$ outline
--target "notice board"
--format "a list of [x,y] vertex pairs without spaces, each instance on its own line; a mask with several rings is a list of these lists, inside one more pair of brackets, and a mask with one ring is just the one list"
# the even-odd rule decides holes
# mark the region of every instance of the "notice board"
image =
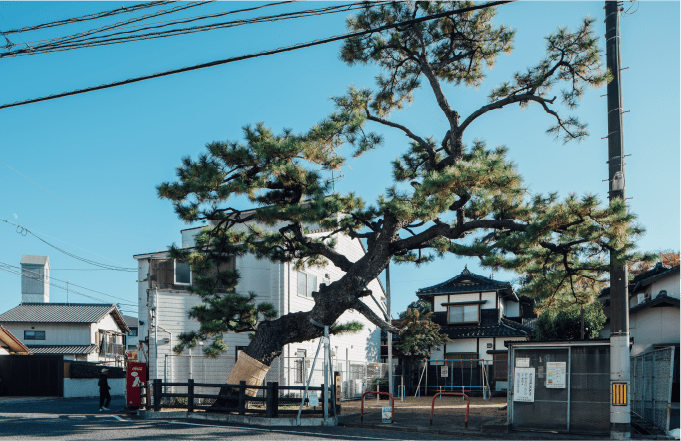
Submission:
[[514,396],[513,400],[519,402],[534,402],[535,376],[535,368],[515,368],[514,374]]

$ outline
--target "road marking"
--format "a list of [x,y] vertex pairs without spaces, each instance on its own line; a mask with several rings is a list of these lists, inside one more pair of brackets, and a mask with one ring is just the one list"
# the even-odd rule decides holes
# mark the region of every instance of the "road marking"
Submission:
[[270,429],[250,428],[248,427],[234,426],[212,425],[182,422],[172,421],[167,422],[177,424],[204,427],[220,427],[225,428],[247,430],[288,434],[313,435],[324,437],[333,437],[352,438],[365,439],[382,440],[382,438],[374,437],[368,437],[349,435],[342,435],[322,434],[314,432],[307,432],[291,431]]
[[125,420],[119,416],[117,415],[109,415],[111,416],[122,422],[125,422]]

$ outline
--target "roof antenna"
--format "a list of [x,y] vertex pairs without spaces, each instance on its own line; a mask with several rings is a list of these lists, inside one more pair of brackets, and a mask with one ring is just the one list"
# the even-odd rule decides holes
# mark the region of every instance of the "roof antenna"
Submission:
[[68,305],[69,301],[69,286],[70,280],[69,280],[65,283],[67,283],[67,297],[66,302]]

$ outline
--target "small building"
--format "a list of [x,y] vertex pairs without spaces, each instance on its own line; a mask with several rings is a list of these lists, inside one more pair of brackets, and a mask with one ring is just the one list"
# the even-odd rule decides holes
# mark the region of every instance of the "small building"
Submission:
[[123,318],[129,330],[126,336],[126,352],[128,360],[136,360],[138,356],[139,335],[138,331],[139,325],[139,320],[135,317],[123,315]]
[[[536,317],[533,311],[534,300],[527,298],[519,298],[510,283],[471,273],[466,266],[460,274],[439,284],[420,289],[416,293],[419,298],[430,303],[434,316],[434,320],[449,337],[452,341],[432,353],[431,360],[482,359],[488,368],[489,384],[493,383],[492,390],[502,391],[507,389],[507,350],[504,346],[504,342],[513,340],[524,341],[534,329],[522,322]],[[451,363],[452,369],[462,369],[463,382],[467,384],[472,381],[477,385],[481,385],[479,369],[481,362]],[[457,378],[451,378],[452,385],[457,382]],[[431,365],[445,364],[433,361]]]
[[[680,273],[678,265],[670,268],[659,263],[653,268],[632,278],[628,284],[629,304],[630,336],[633,342],[631,349],[631,356],[652,351],[658,347],[679,345],[680,341]],[[610,332],[610,288],[606,287],[602,292],[598,299],[603,302],[604,310],[607,320],[599,335],[604,338],[609,338]]]
[[46,354],[63,355],[65,360],[100,362],[116,365],[122,364],[124,355],[126,334],[129,330],[115,304],[41,303],[23,303],[0,315],[0,325],[9,331],[34,354]]

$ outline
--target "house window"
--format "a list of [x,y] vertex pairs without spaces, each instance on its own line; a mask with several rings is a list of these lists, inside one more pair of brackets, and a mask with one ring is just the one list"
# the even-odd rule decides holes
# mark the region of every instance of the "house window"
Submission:
[[135,329],[131,328],[128,334],[128,336],[136,336],[138,335],[138,331],[135,327]]
[[312,298],[312,292],[317,289],[317,277],[307,274],[299,272],[298,275],[298,295],[304,297]]
[[448,309],[448,323],[452,324],[459,323],[479,323],[479,305],[475,304],[471,305],[449,306]]
[[179,285],[191,285],[192,281],[192,272],[189,263],[176,261],[175,259],[174,264],[174,284]]
[[24,331],[24,340],[45,340],[45,331]]

